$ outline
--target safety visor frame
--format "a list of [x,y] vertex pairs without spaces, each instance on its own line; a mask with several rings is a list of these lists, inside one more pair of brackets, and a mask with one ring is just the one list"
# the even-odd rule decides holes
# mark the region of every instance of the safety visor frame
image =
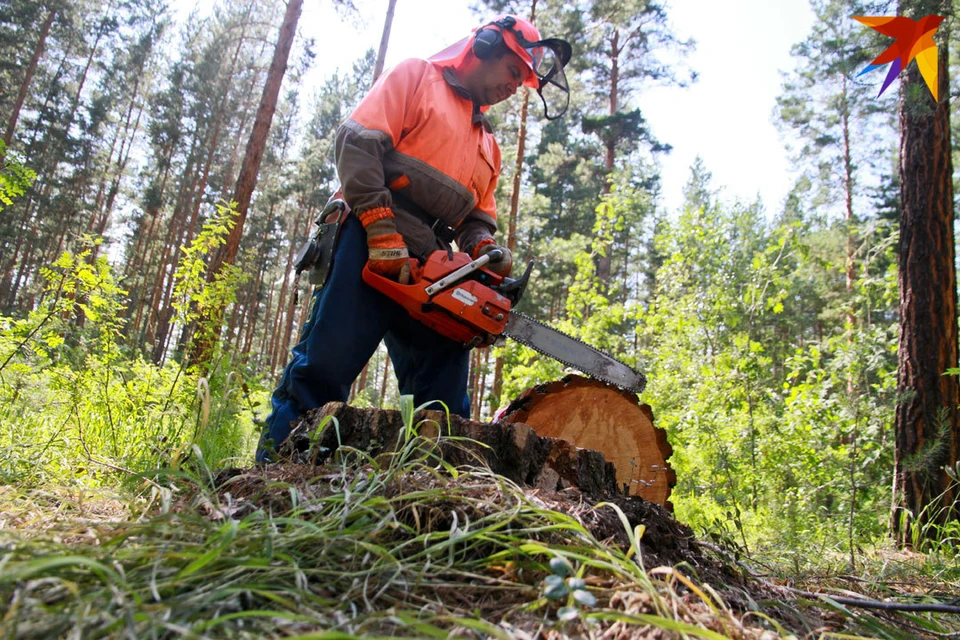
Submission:
[[544,115],[549,120],[557,119],[566,113],[569,102],[569,87],[565,75],[564,68],[572,56],[572,48],[568,41],[557,38],[542,39],[535,42],[528,41],[519,30],[515,29],[511,23],[501,25],[512,33],[519,44],[530,56],[532,70],[538,81],[537,91],[544,105]]

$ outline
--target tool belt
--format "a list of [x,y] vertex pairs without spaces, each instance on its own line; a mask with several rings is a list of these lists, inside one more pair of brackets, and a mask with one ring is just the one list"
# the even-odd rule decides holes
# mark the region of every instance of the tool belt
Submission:
[[322,288],[326,282],[332,261],[340,227],[350,210],[338,191],[328,202],[315,221],[316,229],[302,246],[298,252],[294,261],[295,273],[297,277],[305,270],[309,270],[308,281],[318,288]]

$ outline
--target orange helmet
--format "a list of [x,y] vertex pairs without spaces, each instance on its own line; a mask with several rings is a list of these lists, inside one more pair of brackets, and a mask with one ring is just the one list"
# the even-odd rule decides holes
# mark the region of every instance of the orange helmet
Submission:
[[431,57],[434,62],[452,62],[456,67],[465,58],[467,51],[471,51],[478,59],[485,60],[494,55],[501,45],[505,45],[526,63],[530,71],[523,84],[536,90],[543,101],[547,119],[559,118],[565,112],[569,101],[569,90],[563,69],[572,56],[572,48],[567,41],[556,38],[542,39],[538,30],[531,22],[513,15],[505,15],[476,29],[471,37],[463,39]]
[[474,31],[472,42],[472,52],[481,60],[487,59],[493,55],[501,45],[505,45],[522,59],[531,71],[523,84],[537,90],[539,83],[534,73],[542,58],[542,53],[527,48],[526,43],[538,43],[541,39],[540,34],[534,25],[527,20],[510,15],[504,15]]

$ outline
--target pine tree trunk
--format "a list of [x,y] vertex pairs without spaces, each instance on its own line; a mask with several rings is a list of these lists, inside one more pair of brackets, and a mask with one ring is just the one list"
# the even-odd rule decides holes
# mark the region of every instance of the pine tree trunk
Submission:
[[[519,209],[519,200],[524,160],[529,108],[529,89],[523,95],[517,141],[516,164],[512,184],[508,225],[507,247],[513,254],[516,250],[517,221]],[[490,410],[492,415],[499,407],[503,381],[503,355],[498,355],[495,360],[491,405]],[[530,22],[535,23],[537,0],[531,0]]]
[[200,186],[197,191],[200,195],[196,198],[189,222],[185,243],[189,243],[193,239],[199,214],[199,210],[203,200],[202,195],[206,190],[215,153],[219,144],[220,133],[226,113],[226,104],[232,88],[239,56],[246,38],[247,29],[250,23],[250,17],[253,7],[253,2],[248,7],[242,23],[242,27],[234,50],[229,69],[223,82],[219,104],[215,111],[216,117],[212,134],[207,145],[207,155],[203,170]]
[[[146,328],[142,323],[147,297],[145,293],[149,280],[147,275],[151,267],[151,257],[155,251],[154,240],[160,217],[160,206],[148,208],[145,212],[145,217],[151,219],[144,234],[143,229],[142,219],[137,234],[137,243],[132,256],[128,257],[127,263],[131,267],[124,271],[124,280],[136,275],[139,283],[135,292],[136,301],[135,310],[132,314],[133,320],[129,336],[139,335],[137,342],[142,346]],[[170,163],[168,162],[164,171],[159,190],[159,196],[161,200],[170,172]]]
[[172,280],[179,248],[179,240],[183,225],[183,216],[190,199],[189,193],[195,185],[194,179],[195,157],[198,141],[195,136],[192,142],[187,164],[181,179],[175,206],[170,218],[166,236],[160,254],[153,280],[151,301],[148,307],[147,327],[145,333],[145,344],[151,345],[153,362],[158,364],[162,361],[167,327],[168,317],[166,306],[168,283]]
[[[853,193],[854,185],[849,122],[850,115],[848,102],[847,75],[842,75],[841,106],[840,112],[843,141],[843,157],[844,177],[843,175],[846,234],[846,252],[845,281],[847,293],[852,294],[856,278],[854,226],[855,220],[853,206]],[[856,317],[852,307],[846,311],[847,323],[853,328],[856,323]]]
[[478,412],[480,359],[480,352],[477,348],[470,352],[469,360],[468,393],[471,401],[469,409],[472,416],[476,416]]
[[[23,248],[24,242],[27,238],[26,229],[29,219],[29,212],[26,211],[21,219],[19,228],[16,234],[16,242],[14,250],[10,260],[5,268],[0,281],[0,302],[2,302],[4,309],[10,309],[15,306],[16,291],[13,276],[14,270],[17,266],[20,253]],[[29,209],[29,202],[26,208]]]
[[[237,214],[233,227],[222,250],[214,253],[208,273],[211,280],[220,277],[224,264],[234,264],[237,255],[246,217],[255,187],[269,132],[278,99],[280,87],[287,67],[287,62],[304,0],[289,0],[255,120],[234,194]],[[214,344],[219,339],[220,323],[215,316],[211,319],[213,334],[196,343],[190,358],[194,364],[209,363]],[[222,318],[223,308],[214,313]]]
[[357,381],[355,391],[353,395],[354,399],[363,392],[366,387],[367,379],[371,362],[370,360],[365,364]]
[[[12,212],[8,209],[7,214],[19,212],[15,221],[8,221],[9,227],[16,227],[20,230],[15,234],[17,249],[4,265],[0,279],[0,300],[6,309],[6,300],[10,300],[12,306],[13,273],[18,265],[18,260],[22,246],[23,232],[31,220],[30,214],[35,202],[37,195],[43,188],[42,184],[38,182],[34,186],[33,190],[27,194],[21,205]],[[62,76],[65,72],[67,59],[70,55],[69,51],[64,51],[53,77],[28,141],[24,148],[29,149],[36,149],[37,141],[42,132],[47,132],[43,115],[49,112]],[[33,151],[30,163],[41,171],[41,177],[47,174],[41,163],[44,157],[42,151]],[[9,245],[5,243],[2,247],[4,254],[10,254]]]
[[[250,112],[250,100],[243,100],[243,109],[229,160],[222,171],[222,185],[221,200],[226,201],[230,195],[228,191],[235,178],[234,173],[239,153],[239,148],[242,142]],[[229,93],[229,88],[232,83],[237,57],[246,34],[246,29],[250,22],[250,15],[255,3],[251,3],[244,18],[244,26],[233,61],[232,61],[229,75],[230,79],[222,97],[225,101]],[[256,73],[252,73],[248,86],[242,95],[247,96],[253,96],[260,76]],[[256,59],[261,59],[267,43],[262,42]],[[225,102],[221,102],[221,109],[225,108]]]
[[[105,33],[106,22],[104,18],[100,23],[95,40],[92,46],[83,70],[79,78],[76,91],[71,101],[71,109],[63,127],[64,139],[68,136],[79,110],[83,91],[93,61],[96,57],[100,41]],[[51,179],[56,176],[58,167],[62,160],[61,146],[54,148],[55,156],[53,166],[46,170]],[[44,158],[49,147],[45,147],[43,154]],[[39,166],[45,166],[45,162],[41,162]],[[111,4],[108,10],[113,9]]]
[[262,255],[258,255],[260,267],[257,271],[257,276],[254,283],[250,288],[250,292],[245,305],[246,311],[242,316],[243,318],[241,329],[245,332],[240,350],[241,355],[245,357],[250,354],[259,315],[259,295],[261,286],[263,281],[264,269],[266,261]]
[[293,328],[296,321],[296,313],[298,305],[298,296],[295,289],[290,295],[289,302],[284,317],[282,337],[275,350],[272,355],[271,366],[271,371],[274,372],[284,362],[287,352],[292,348],[291,339],[293,332]]
[[396,4],[396,0],[389,0],[383,30],[374,69],[371,84],[377,80],[383,70]]
[[380,395],[378,403],[378,408],[383,408],[386,394],[391,362],[389,357],[384,357],[384,369],[380,389]]
[[[50,250],[50,243],[46,242],[44,246],[38,246],[46,239],[36,224],[30,225],[33,220],[25,213],[25,222],[37,230],[36,241],[30,243],[30,250],[24,253],[18,267],[18,272],[9,294],[11,304],[16,300],[19,290],[26,278],[25,274],[34,272],[34,249],[40,253],[57,254],[59,249]],[[83,89],[89,74],[89,71],[98,49],[99,43],[105,32],[105,22],[101,21],[95,40],[92,46],[84,68],[79,77],[77,88],[72,98],[70,112],[63,127],[64,137],[68,135],[79,109]],[[45,178],[42,185],[35,186],[34,193],[41,195],[49,192],[49,186],[58,173],[58,168],[62,161],[61,145],[53,145],[54,159],[51,167],[46,167],[46,161],[51,145],[44,145],[37,158],[31,158],[42,171]],[[63,234],[67,232],[68,221],[63,221],[57,228]],[[35,198],[28,196],[24,210],[29,211]]]
[[[610,42],[610,57],[611,63],[609,105],[609,115],[613,116],[618,112],[619,70],[619,30],[614,30]],[[603,195],[609,194],[612,187],[612,174],[615,163],[615,154],[616,140],[611,134],[606,142],[605,169],[607,175],[603,187]],[[611,246],[605,244],[603,254],[597,256],[597,278],[604,283],[609,283],[611,275]]]
[[[137,274],[134,286],[130,288],[130,301],[126,308],[126,316],[131,322],[127,325],[126,334],[128,341],[132,344],[134,335],[142,335],[141,324],[146,297],[145,292],[146,278],[142,277],[143,271],[149,268],[154,231],[159,216],[157,212],[151,214],[148,210],[144,215],[150,219],[144,232],[143,223],[139,225],[141,231],[137,235],[137,244],[130,259],[135,264],[135,269],[125,273],[123,278],[124,282],[128,281],[130,274]],[[146,254],[141,258],[141,254]]]
[[[16,273],[8,291],[8,306],[12,307],[16,306],[20,287],[26,283],[29,274],[35,272],[34,265],[34,252],[43,248],[39,246],[43,240],[40,218],[37,212],[39,208],[39,202],[46,202],[50,192],[50,182],[45,182],[35,194],[34,198],[28,199],[25,205],[21,226],[21,233],[26,236],[27,241],[19,261],[15,263]],[[23,304],[19,306],[27,309],[32,308],[30,304]]]
[[[36,245],[36,239],[40,235],[37,233],[31,233],[28,238],[24,252],[24,256],[20,262],[11,286],[9,297],[8,306],[13,308],[17,303],[17,297],[24,277],[31,262],[30,258]],[[24,304],[23,308],[32,308]]]
[[96,236],[103,236],[109,224],[116,198],[119,192],[121,181],[125,173],[129,159],[131,149],[139,131],[139,126],[143,111],[142,104],[132,125],[132,132],[128,114],[123,140],[121,140],[121,146],[118,156],[116,169],[98,225],[94,232]]
[[503,373],[504,359],[502,355],[495,358],[494,373],[494,377],[489,408],[491,417],[496,414],[502,404],[501,397],[503,389]]
[[[287,309],[287,296],[294,269],[293,262],[299,236],[297,231],[303,224],[305,214],[308,225],[312,222],[312,212],[310,208],[302,209],[298,208],[293,227],[295,231],[293,237],[288,240],[288,250],[279,299],[277,303],[277,314],[268,350],[269,357],[268,361],[271,374],[275,371],[280,357],[281,351],[285,352],[289,339],[289,328],[291,324],[294,307],[293,303]],[[282,350],[281,349],[281,336],[285,336]],[[295,291],[291,296],[291,304],[296,293]],[[309,234],[309,225],[306,230]]]
[[[476,392],[476,411],[475,409],[476,420],[479,420],[483,412],[483,399],[486,394],[487,380],[488,373],[487,370],[489,364],[490,348],[481,349],[483,363]],[[478,361],[480,359],[478,355]]]
[[18,119],[39,61],[42,55],[46,39],[49,33],[56,14],[56,9],[50,9],[46,19],[43,24],[32,58],[26,69],[24,79],[20,87],[7,127],[3,140],[8,147],[11,143]]
[[117,180],[113,181],[108,168],[114,163],[114,153],[119,142],[120,150],[117,156],[117,164],[119,168],[122,164],[123,151],[124,145],[120,138],[128,133],[131,123],[133,111],[138,96],[140,80],[142,73],[137,73],[132,94],[126,114],[124,127],[116,126],[112,137],[105,165],[105,169],[102,173],[87,229],[88,233],[95,234],[98,228],[106,228],[105,202],[109,190],[107,185],[111,182],[118,186],[122,172],[118,172]]
[[255,363],[256,370],[262,371],[269,360],[269,344],[274,332],[270,330],[273,323],[273,312],[274,286],[269,286],[265,307],[264,330],[262,331]]
[[[957,464],[960,433],[958,410],[960,390],[956,376],[942,374],[948,369],[958,367],[957,304],[951,147],[949,114],[948,41],[945,22],[938,35],[939,71],[939,103],[935,103],[914,63],[901,74],[900,122],[901,140],[900,152],[901,210],[899,255],[900,339],[898,358],[898,403],[896,411],[896,467],[894,502],[898,507],[891,517],[899,543],[909,544],[909,524],[941,523],[958,517],[956,497],[943,467]],[[944,3],[901,2],[901,15],[949,14],[950,6]]]

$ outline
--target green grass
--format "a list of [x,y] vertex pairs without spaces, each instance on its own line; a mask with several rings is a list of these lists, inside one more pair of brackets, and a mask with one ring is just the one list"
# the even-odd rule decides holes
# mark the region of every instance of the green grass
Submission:
[[[835,599],[855,592],[879,599],[948,602],[957,589],[955,563],[945,544],[936,555],[898,554],[883,549],[861,554],[860,576],[850,577],[843,549],[802,558],[773,550],[745,559],[760,576],[729,585],[693,566],[645,567],[643,525],[632,528],[615,505],[579,505],[576,495],[551,494],[522,488],[482,466],[455,469],[437,457],[437,442],[417,435],[410,409],[400,450],[375,457],[344,447],[322,468],[287,463],[216,473],[206,465],[200,446],[193,446],[188,464],[143,475],[142,491],[110,494],[103,489],[0,487],[0,635],[5,638],[250,638],[283,637],[322,638],[389,637],[441,638],[632,637],[721,638],[890,638],[943,637],[960,632],[960,617],[948,614],[872,612],[838,603]],[[585,524],[597,512],[622,521],[627,545],[597,540]]]
[[[574,636],[597,634],[617,626],[639,630],[659,628],[706,638],[738,637],[739,621],[708,588],[688,590],[694,583],[679,570],[647,573],[640,561],[638,538],[628,550],[600,544],[575,517],[550,509],[508,481],[481,468],[454,470],[434,459],[432,443],[412,436],[400,452],[377,461],[358,451],[342,451],[337,462],[318,468],[281,464],[236,475],[214,491],[202,466],[196,478],[177,471],[154,479],[161,488],[122,509],[116,497],[98,522],[69,495],[4,493],[6,519],[19,525],[4,529],[0,557],[0,630],[4,637],[35,638],[74,634],[78,637],[450,637],[526,637],[546,628]],[[561,557],[582,586],[559,599],[545,596],[545,579],[554,573],[550,561]]]
[[[324,468],[285,464],[224,474],[215,488],[213,475],[197,459],[194,476],[175,470],[153,476],[154,488],[135,499],[74,490],[19,492],[10,486],[0,494],[0,634],[18,638],[80,637],[91,638],[436,637],[531,638],[549,632],[555,637],[819,638],[848,637],[909,638],[919,629],[937,634],[956,633],[959,619],[922,615],[881,617],[825,601],[800,597],[774,585],[791,579],[788,575],[772,576],[751,594],[695,581],[688,567],[643,567],[643,526],[627,531],[631,544],[623,549],[594,539],[578,518],[548,507],[548,500],[482,468],[452,469],[434,457],[435,443],[411,435],[400,452],[374,459],[359,451],[344,450]],[[919,574],[916,566],[888,564],[881,574],[864,574],[872,582]],[[809,570],[804,587],[818,585],[841,592],[822,574]],[[563,581],[572,588],[551,593],[550,586]]]

